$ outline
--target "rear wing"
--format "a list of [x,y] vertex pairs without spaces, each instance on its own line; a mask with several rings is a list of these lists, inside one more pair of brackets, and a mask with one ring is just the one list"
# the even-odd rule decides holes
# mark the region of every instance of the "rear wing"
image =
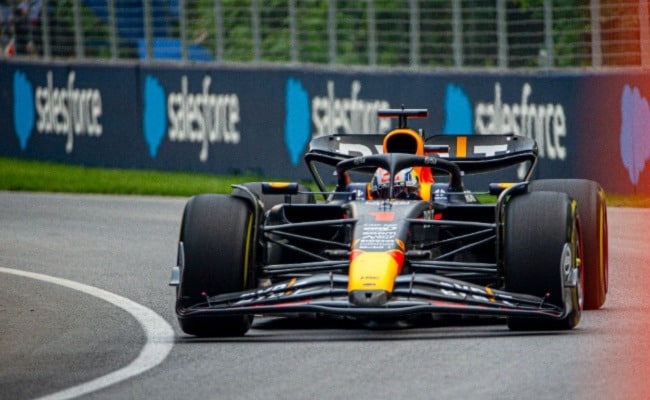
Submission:
[[436,154],[443,158],[456,163],[465,174],[471,174],[487,172],[505,168],[525,162],[530,162],[529,167],[524,179],[529,180],[537,161],[538,151],[537,143],[531,138],[515,135],[436,135],[425,140],[425,154],[429,155]]
[[[536,142],[530,138],[514,135],[437,135],[426,139],[424,149],[425,155],[435,155],[456,163],[464,174],[472,174],[488,172],[505,168],[525,162],[529,162],[529,167],[524,179],[529,180],[537,161],[538,149]],[[332,135],[319,137],[312,140],[309,145],[309,149],[304,158],[310,171],[320,187],[322,182],[314,164],[318,162],[335,167],[339,162],[350,158],[382,153],[384,135],[374,134],[352,134],[348,135]]]

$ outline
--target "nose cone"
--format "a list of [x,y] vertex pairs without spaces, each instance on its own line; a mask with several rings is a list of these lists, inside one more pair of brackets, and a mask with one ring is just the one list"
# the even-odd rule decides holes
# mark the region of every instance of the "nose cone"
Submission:
[[393,290],[395,279],[402,269],[403,259],[403,253],[398,250],[393,250],[381,252],[366,252],[357,250],[352,252],[349,272],[348,289],[350,300],[353,304],[370,306],[383,305],[388,299]]

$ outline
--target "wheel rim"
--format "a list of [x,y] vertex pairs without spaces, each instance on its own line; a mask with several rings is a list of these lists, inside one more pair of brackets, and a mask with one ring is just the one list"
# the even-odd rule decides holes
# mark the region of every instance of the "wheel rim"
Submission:
[[584,310],[584,291],[585,279],[583,259],[583,252],[582,243],[578,241],[578,248],[579,254],[578,252],[579,257],[577,258],[578,264],[578,272],[580,276],[578,281],[579,285],[578,290],[580,310]]
[[[561,264],[564,282],[567,287],[575,287],[577,298],[578,306],[581,311],[583,308],[583,298],[582,281],[579,264],[574,267],[574,254],[571,243],[565,243],[562,253]],[[566,300],[572,301],[570,297]]]

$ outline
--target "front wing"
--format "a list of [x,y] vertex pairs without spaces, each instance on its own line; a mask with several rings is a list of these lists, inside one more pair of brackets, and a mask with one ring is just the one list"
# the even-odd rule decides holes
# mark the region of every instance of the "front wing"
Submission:
[[339,316],[379,318],[397,318],[426,313],[458,314],[495,316],[544,317],[552,319],[563,319],[566,315],[566,310],[546,302],[546,297],[539,297],[496,290],[462,281],[431,274],[416,273],[408,275],[401,275],[396,278],[394,290],[389,300],[381,306],[361,306],[350,303],[347,290],[347,274],[324,273],[300,278],[296,278],[261,289],[211,296],[206,293],[204,301],[187,308],[177,308],[178,318],[190,318],[210,315],[215,316],[247,315],[254,314],[317,313]]

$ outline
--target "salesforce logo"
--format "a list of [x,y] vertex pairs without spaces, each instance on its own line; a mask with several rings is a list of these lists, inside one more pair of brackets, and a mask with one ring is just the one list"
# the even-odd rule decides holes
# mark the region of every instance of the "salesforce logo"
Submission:
[[564,140],[567,135],[565,108],[559,103],[551,103],[539,104],[531,101],[533,87],[528,83],[523,83],[518,102],[509,103],[503,102],[501,84],[497,82],[494,86],[494,97],[493,101],[478,102],[473,106],[465,92],[459,87],[452,83],[447,86],[444,102],[445,114],[445,121],[442,134],[514,134],[530,137],[538,143],[540,157],[555,160],[565,160],[567,156],[567,151]]
[[567,135],[566,116],[564,108],[561,103],[551,103],[539,104],[532,101],[533,87],[528,83],[524,83],[521,88],[520,101],[512,103],[507,103],[502,100],[501,84],[495,83],[494,100],[490,102],[478,102],[475,107],[475,126],[477,134],[512,134],[524,136],[534,139],[538,145],[540,158],[564,161],[567,157],[567,149],[563,141]]
[[326,96],[316,96],[310,97],[301,81],[290,77],[286,82],[285,91],[285,105],[286,109],[284,138],[287,151],[293,165],[298,165],[301,157],[311,139],[325,135],[335,134],[386,133],[391,129],[391,121],[387,119],[377,119],[377,113],[378,109],[390,108],[390,104],[387,100],[375,99],[365,100],[358,98],[362,88],[361,83],[356,80],[352,82],[349,91],[349,96],[337,97],[334,81],[327,81]]
[[311,137],[310,128],[310,115],[308,94],[299,80],[288,78],[286,85],[285,109],[286,113],[285,120],[284,141],[293,165],[298,165],[302,153]]
[[621,98],[621,118],[620,145],[621,157],[624,165],[628,172],[631,183],[637,185],[639,181],[639,177],[641,173],[645,168],[645,164],[650,158],[650,136],[647,135],[647,128],[650,123],[650,109],[647,99],[642,96],[638,88],[625,85]]
[[65,147],[66,153],[72,153],[74,149],[74,141],[76,136],[100,137],[103,132],[103,127],[100,121],[102,114],[102,101],[100,91],[92,88],[80,89],[75,87],[76,72],[70,71],[67,78],[67,85],[63,87],[54,87],[52,71],[48,71],[46,76],[47,86],[39,86],[34,90],[32,84],[23,72],[17,70],[14,74],[13,84],[14,100],[14,128],[21,150],[25,150],[35,125],[38,134],[65,136],[66,140]]
[[155,158],[165,137],[169,138],[170,142],[186,142],[200,144],[198,159],[205,163],[208,159],[210,145],[218,143],[239,144],[241,137],[237,126],[240,121],[239,99],[236,94],[217,94],[209,93],[213,78],[204,75],[199,92],[190,92],[187,75],[181,77],[181,91],[166,94],[162,86],[156,77],[147,74],[145,78],[144,91],[143,130],[145,138],[151,157]]
[[25,150],[32,131],[34,126],[35,112],[34,113],[33,89],[32,85],[27,79],[25,74],[17,70],[14,74],[13,84],[14,104],[14,129],[18,139],[21,150]]
[[[515,134],[530,137],[538,142],[540,158],[563,161],[567,159],[567,149],[564,142],[567,135],[566,115],[563,105],[559,103],[536,103],[532,101],[533,87],[528,82],[522,85],[518,101],[507,103],[502,99],[501,83],[494,84],[494,99],[473,104],[465,91],[459,86],[453,83],[447,85],[444,97],[444,120],[441,133],[451,135],[488,134]],[[377,119],[377,110],[390,107],[388,100],[363,100],[358,97],[362,87],[360,81],[353,81],[349,90],[349,97],[338,97],[334,81],[327,81],[327,95],[310,97],[301,81],[290,77],[286,83],[285,144],[293,164],[297,165],[310,139],[323,135],[359,133],[387,133],[391,128],[390,119]]]
[[[298,165],[301,157],[311,139],[320,136],[333,134],[386,133],[391,130],[391,121],[387,119],[379,119],[376,114],[379,109],[391,108],[388,100],[378,99],[362,99],[358,98],[362,88],[361,82],[354,80],[349,89],[349,97],[338,97],[334,81],[327,81],[326,96],[315,96],[311,98],[301,81],[290,77],[286,82],[285,93],[285,104],[286,108],[284,138],[285,143],[292,165]],[[449,83],[445,96],[445,120],[443,134],[473,134],[473,116],[471,104],[468,97],[460,87]]]
[[448,84],[445,93],[444,106],[445,120],[442,132],[444,134],[454,135],[473,134],[473,116],[471,103],[466,93],[460,87],[453,84]]
[[164,90],[159,82],[157,78],[147,75],[145,81],[143,101],[144,105],[143,116],[143,131],[145,138],[151,157],[155,159],[160,145],[165,136],[167,128],[166,97]]

